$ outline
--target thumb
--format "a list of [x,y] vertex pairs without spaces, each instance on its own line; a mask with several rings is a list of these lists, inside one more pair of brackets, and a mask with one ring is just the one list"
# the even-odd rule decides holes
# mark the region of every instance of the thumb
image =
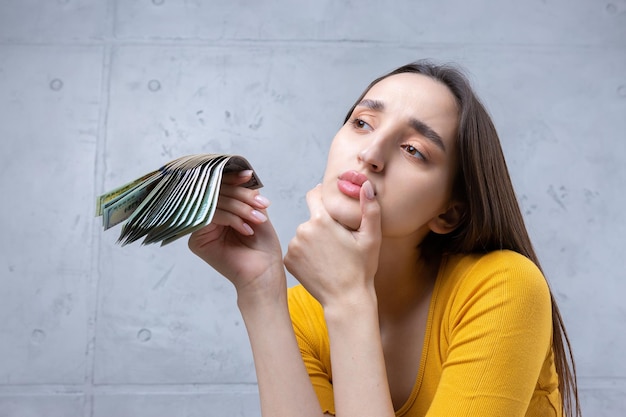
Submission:
[[371,236],[377,238],[381,235],[381,210],[375,194],[374,189],[370,181],[369,180],[363,183],[360,191],[360,204],[362,216],[361,223],[359,229],[359,233]]

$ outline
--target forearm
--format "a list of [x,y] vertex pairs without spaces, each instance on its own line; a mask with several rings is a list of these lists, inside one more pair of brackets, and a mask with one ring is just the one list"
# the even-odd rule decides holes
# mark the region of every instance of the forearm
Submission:
[[286,287],[277,290],[272,289],[269,296],[260,297],[240,294],[238,303],[247,329],[252,349],[259,389],[263,417],[293,416],[310,417],[322,417],[322,412],[305,367],[296,340],[288,310],[286,296]]
[[334,392],[337,417],[374,417],[395,416],[389,390],[381,339],[375,294],[368,293],[351,302],[325,308],[325,314],[330,340]]

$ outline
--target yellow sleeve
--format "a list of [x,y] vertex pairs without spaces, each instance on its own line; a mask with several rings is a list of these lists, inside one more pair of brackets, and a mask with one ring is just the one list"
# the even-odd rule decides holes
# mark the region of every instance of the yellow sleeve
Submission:
[[322,307],[300,284],[289,289],[288,296],[289,310],[295,334],[305,366],[308,372],[310,379],[319,401],[323,412],[335,415],[330,358],[330,347]]
[[550,351],[552,330],[550,294],[546,281],[538,268],[528,259],[512,252],[502,251],[484,256],[459,280],[445,308],[442,333],[449,339],[441,344],[448,350],[440,353],[446,358],[442,366],[441,379],[426,417],[453,417],[457,416],[506,417],[525,416],[543,364]]

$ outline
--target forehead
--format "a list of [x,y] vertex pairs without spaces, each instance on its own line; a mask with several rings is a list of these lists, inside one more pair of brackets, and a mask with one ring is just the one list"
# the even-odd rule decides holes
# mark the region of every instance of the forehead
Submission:
[[[373,98],[370,96],[385,96],[393,100],[402,100],[404,105],[408,104],[414,106],[425,105],[434,106],[441,111],[451,111],[456,113],[457,109],[455,97],[446,85],[437,80],[425,75],[414,73],[402,73],[387,77],[372,86],[364,97]],[[393,105],[395,101],[391,101],[388,105]]]

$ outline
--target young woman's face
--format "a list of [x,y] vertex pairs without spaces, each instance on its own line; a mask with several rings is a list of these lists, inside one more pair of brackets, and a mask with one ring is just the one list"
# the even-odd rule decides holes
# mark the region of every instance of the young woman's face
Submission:
[[322,196],[325,207],[333,218],[350,229],[358,229],[361,218],[359,199],[360,186],[366,179],[371,181],[381,206],[383,237],[407,237],[414,243],[419,243],[430,230],[440,233],[450,231],[443,227],[448,218],[445,214],[452,205],[451,193],[457,161],[455,140],[458,123],[458,112],[455,98],[445,85],[429,77],[412,73],[405,73],[390,76],[375,84],[355,108],[349,120],[337,133],[330,148],[327,165],[323,181]]

